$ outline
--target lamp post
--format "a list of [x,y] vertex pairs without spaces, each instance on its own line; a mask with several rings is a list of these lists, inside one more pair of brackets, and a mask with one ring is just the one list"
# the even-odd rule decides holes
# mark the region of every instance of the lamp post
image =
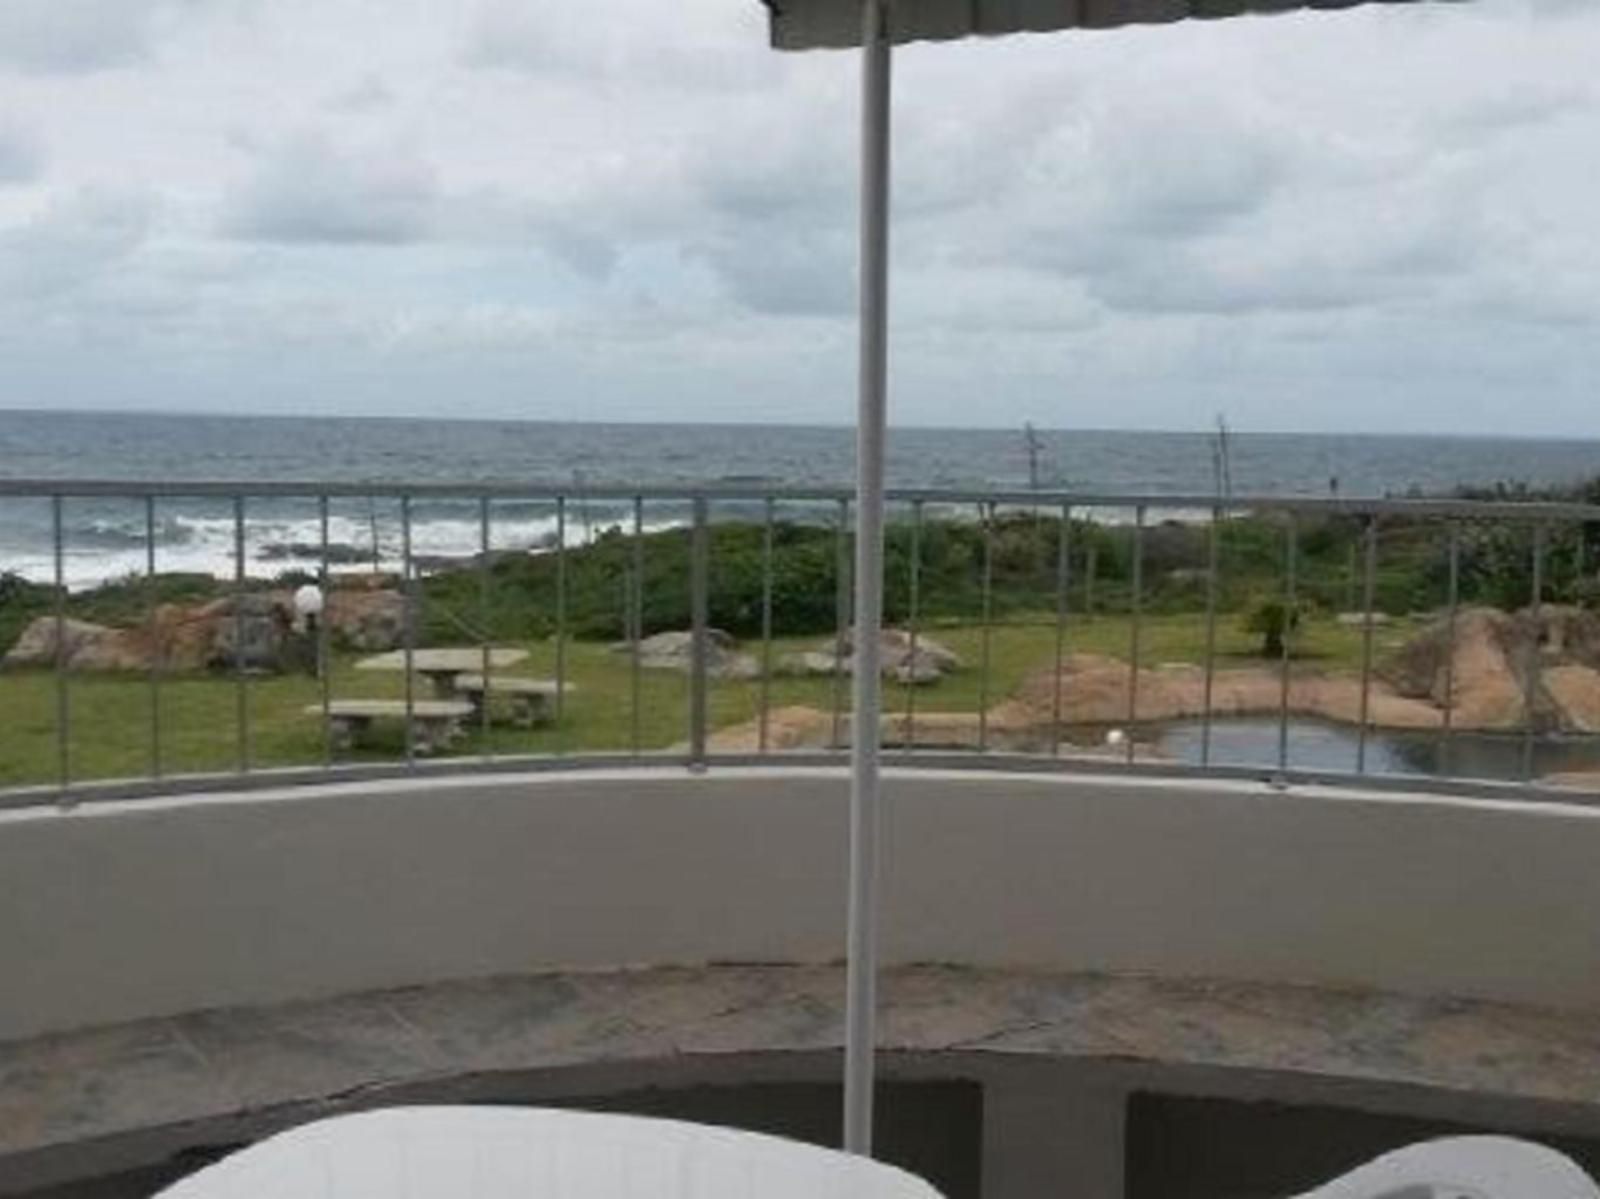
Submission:
[[324,665],[321,659],[321,639],[319,635],[319,622],[325,609],[325,598],[322,588],[314,583],[307,583],[300,586],[293,594],[293,603],[296,620],[296,630],[308,639],[313,648],[310,660],[313,665],[313,677],[322,678]]

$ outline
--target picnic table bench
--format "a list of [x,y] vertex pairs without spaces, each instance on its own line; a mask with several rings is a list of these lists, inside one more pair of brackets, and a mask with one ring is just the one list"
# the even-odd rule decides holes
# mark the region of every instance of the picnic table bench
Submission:
[[[381,671],[404,672],[408,669],[430,680],[436,699],[449,700],[453,698],[455,675],[485,670],[485,652],[482,648],[462,647],[417,648],[408,653],[403,650],[395,650],[363,658],[356,663],[356,669],[363,671]],[[515,665],[529,656],[526,650],[508,647],[494,647],[487,650],[488,668],[495,671]]]
[[570,682],[563,687],[551,679],[495,675],[486,679],[482,674],[462,673],[454,677],[454,690],[470,703],[476,719],[482,720],[486,700],[491,694],[509,698],[513,724],[526,729],[550,723],[554,716],[554,699],[564,690],[569,691],[574,689]]
[[[364,738],[373,723],[381,719],[407,720],[407,704],[402,700],[341,699],[330,701],[327,709],[330,731],[335,748],[348,751]],[[473,713],[472,704],[461,700],[421,700],[413,701],[410,711],[413,749],[419,753],[428,753],[448,747],[461,733],[461,721]],[[323,716],[323,705],[318,704],[305,707],[307,715]]]

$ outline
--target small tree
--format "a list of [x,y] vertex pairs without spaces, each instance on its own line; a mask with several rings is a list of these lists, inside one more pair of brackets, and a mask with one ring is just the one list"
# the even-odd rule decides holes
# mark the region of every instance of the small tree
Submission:
[[1262,636],[1261,656],[1266,657],[1281,657],[1284,651],[1285,637],[1299,626],[1301,612],[1297,606],[1290,605],[1279,599],[1269,599],[1260,602],[1247,614],[1245,625],[1245,631]]

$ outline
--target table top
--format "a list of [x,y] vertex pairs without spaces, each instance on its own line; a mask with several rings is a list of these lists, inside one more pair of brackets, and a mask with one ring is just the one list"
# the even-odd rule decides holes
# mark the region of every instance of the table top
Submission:
[[816,1199],[941,1199],[932,1187],[907,1172],[862,1158],[766,1135],[667,1120],[548,1109],[496,1107],[417,1107],[386,1109],[318,1121],[272,1137],[208,1167],[160,1192],[158,1199],[428,1199]]
[[[420,648],[412,651],[411,662],[413,670],[422,673],[449,673],[482,672],[484,651],[480,648],[465,647],[461,648]],[[358,670],[376,670],[405,671],[407,663],[405,650],[396,650],[364,658],[355,663]],[[515,665],[529,657],[526,650],[502,647],[489,649],[490,668],[503,668]]]

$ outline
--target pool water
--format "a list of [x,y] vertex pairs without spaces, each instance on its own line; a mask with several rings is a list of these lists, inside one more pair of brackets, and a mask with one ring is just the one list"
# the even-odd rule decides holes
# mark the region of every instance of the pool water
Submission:
[[[1367,773],[1512,780],[1524,779],[1524,743],[1521,734],[1456,733],[1446,742],[1438,732],[1369,731],[1366,744]],[[1352,773],[1357,767],[1359,737],[1353,727],[1299,718],[1289,723],[1288,764],[1295,769]],[[1212,721],[1210,762],[1215,765],[1274,767],[1278,762],[1279,722],[1272,718],[1232,718]],[[1600,770],[1600,735],[1541,736],[1534,741],[1533,776],[1567,771]],[[1202,721],[1183,721],[1166,725],[1155,738],[1155,746],[1166,758],[1199,765],[1202,747]]]

